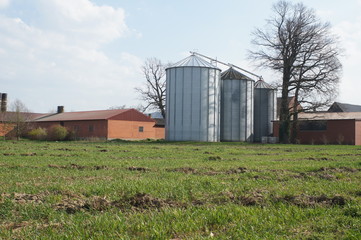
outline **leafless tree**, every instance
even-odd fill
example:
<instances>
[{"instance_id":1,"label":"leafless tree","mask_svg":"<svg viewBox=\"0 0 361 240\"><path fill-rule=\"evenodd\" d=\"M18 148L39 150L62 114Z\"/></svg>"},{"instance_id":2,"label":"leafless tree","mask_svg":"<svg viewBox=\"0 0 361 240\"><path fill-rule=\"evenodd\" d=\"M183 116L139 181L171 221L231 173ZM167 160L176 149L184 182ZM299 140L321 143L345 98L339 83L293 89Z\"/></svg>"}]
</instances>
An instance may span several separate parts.
<instances>
[{"instance_id":1,"label":"leafless tree","mask_svg":"<svg viewBox=\"0 0 361 240\"><path fill-rule=\"evenodd\" d=\"M142 67L142 71L146 80L145 86L136 89L137 92L140 93L141 99L146 102L146 106L144 108L144 112L148 109L155 109L159 110L165 119L165 89L166 85L165 74L165 66L159 59L153 58L149 58L151 59L147 59Z\"/></svg>"},{"instance_id":2,"label":"leafless tree","mask_svg":"<svg viewBox=\"0 0 361 240\"><path fill-rule=\"evenodd\" d=\"M124 109L128 109L132 108L138 110L139 112L143 112L145 111L144 107L145 108L144 106L140 104L135 106L133 105L134 106L129 106L128 108L128 106L124 104L125 105L113 106L109 107L108 110Z\"/></svg>"},{"instance_id":3,"label":"leafless tree","mask_svg":"<svg viewBox=\"0 0 361 240\"><path fill-rule=\"evenodd\" d=\"M253 34L254 38L252 42L256 49L250 52L250 58L258 62L261 66L269 68L281 74L280 84L282 92L280 114L280 141L284 143L296 141L298 113L297 104L303 104L305 109L313 109L322 107L330 103L337 95L338 84L342 67L339 58L340 49L338 45L337 37L330 32L330 24L321 22L316 16L314 10L308 8L301 3L295 4L285 1L279 1L273 7L274 17L268 20L265 29L256 29ZM287 98L292 95L295 96L293 109L290 110Z\"/></svg>"},{"instance_id":4,"label":"leafless tree","mask_svg":"<svg viewBox=\"0 0 361 240\"><path fill-rule=\"evenodd\" d=\"M31 114L28 109L25 105L24 103L17 99L10 105L9 111L1 113L2 127L3 132L7 134L3 137L6 137L6 135L12 135L9 137L15 137L18 141L20 138L25 132L28 128L30 123L31 118Z\"/></svg>"}]
</instances>

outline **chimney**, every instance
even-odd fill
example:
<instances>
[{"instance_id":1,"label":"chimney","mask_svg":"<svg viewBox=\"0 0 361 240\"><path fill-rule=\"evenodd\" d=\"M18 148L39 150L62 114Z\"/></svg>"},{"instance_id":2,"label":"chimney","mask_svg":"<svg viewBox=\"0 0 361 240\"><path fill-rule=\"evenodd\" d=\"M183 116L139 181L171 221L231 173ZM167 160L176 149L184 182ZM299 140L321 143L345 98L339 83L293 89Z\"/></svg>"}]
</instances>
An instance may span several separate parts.
<instances>
[{"instance_id":1,"label":"chimney","mask_svg":"<svg viewBox=\"0 0 361 240\"><path fill-rule=\"evenodd\" d=\"M6 112L7 110L7 93L2 93L1 96L1 105L0 109L1 107L1 112Z\"/></svg>"},{"instance_id":2,"label":"chimney","mask_svg":"<svg viewBox=\"0 0 361 240\"><path fill-rule=\"evenodd\" d=\"M57 109L57 113L63 113L64 111L64 106L58 106Z\"/></svg>"}]
</instances>

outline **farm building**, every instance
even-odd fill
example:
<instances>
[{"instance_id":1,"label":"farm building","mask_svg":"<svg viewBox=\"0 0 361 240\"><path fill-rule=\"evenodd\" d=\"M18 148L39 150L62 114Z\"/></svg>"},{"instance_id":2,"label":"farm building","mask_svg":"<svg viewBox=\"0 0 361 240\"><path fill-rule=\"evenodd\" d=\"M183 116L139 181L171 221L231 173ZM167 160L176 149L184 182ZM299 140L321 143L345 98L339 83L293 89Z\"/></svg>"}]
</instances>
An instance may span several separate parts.
<instances>
[{"instance_id":1,"label":"farm building","mask_svg":"<svg viewBox=\"0 0 361 240\"><path fill-rule=\"evenodd\" d=\"M23 112L1 112L0 115L0 137L5 137L3 136L11 137L14 135L13 132L15 125L16 122L26 122L30 124L33 120L46 115L46 114L35 113Z\"/></svg>"},{"instance_id":2,"label":"farm building","mask_svg":"<svg viewBox=\"0 0 361 240\"><path fill-rule=\"evenodd\" d=\"M359 105L348 104L336 102L334 102L330 107L328 110L328 112L361 112L361 106Z\"/></svg>"},{"instance_id":3,"label":"farm building","mask_svg":"<svg viewBox=\"0 0 361 240\"><path fill-rule=\"evenodd\" d=\"M85 138L120 139L126 139L130 140L151 138L152 139L159 139L164 138L164 127L157 125L155 120L134 109L103 110L93 111L71 112L63 112L63 108L58 108L58 113L45 116L34 120L35 127L49 128L54 125L60 125L74 131L75 137L80 139Z\"/></svg>"},{"instance_id":4,"label":"farm building","mask_svg":"<svg viewBox=\"0 0 361 240\"><path fill-rule=\"evenodd\" d=\"M361 112L312 112L308 113L299 113L299 126L297 134L300 144L338 144L361 145ZM274 131L274 136L278 137L279 125L277 121L273 123Z\"/></svg>"}]
</instances>

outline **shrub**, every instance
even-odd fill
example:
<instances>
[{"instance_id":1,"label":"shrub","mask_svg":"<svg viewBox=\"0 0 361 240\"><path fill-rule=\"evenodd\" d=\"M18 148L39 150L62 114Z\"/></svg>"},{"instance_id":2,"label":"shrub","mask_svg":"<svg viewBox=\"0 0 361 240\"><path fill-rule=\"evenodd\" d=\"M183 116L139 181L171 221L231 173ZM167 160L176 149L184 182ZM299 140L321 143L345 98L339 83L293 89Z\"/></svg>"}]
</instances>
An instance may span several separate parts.
<instances>
[{"instance_id":1,"label":"shrub","mask_svg":"<svg viewBox=\"0 0 361 240\"><path fill-rule=\"evenodd\" d=\"M27 135L29 139L34 140L45 140L47 137L47 130L43 128L39 128L41 127L34 129L30 131L29 131Z\"/></svg>"},{"instance_id":2,"label":"shrub","mask_svg":"<svg viewBox=\"0 0 361 240\"><path fill-rule=\"evenodd\" d=\"M55 125L51 127L48 132L48 140L56 141L60 141L65 140L68 134L68 132L67 128L64 127L59 125Z\"/></svg>"}]
</instances>

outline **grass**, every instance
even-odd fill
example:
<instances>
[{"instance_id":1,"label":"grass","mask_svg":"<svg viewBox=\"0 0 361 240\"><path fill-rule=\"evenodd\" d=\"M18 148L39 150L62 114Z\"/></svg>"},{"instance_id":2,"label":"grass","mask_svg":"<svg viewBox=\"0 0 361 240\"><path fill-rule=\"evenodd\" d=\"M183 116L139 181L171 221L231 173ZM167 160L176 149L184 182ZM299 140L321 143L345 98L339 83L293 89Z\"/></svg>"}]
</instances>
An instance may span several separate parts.
<instances>
[{"instance_id":1,"label":"grass","mask_svg":"<svg viewBox=\"0 0 361 240\"><path fill-rule=\"evenodd\" d=\"M114 141L110 142L68 142L0 141L0 239L361 239L361 147L336 145L268 145L239 143L139 142Z\"/></svg>"}]
</instances>

